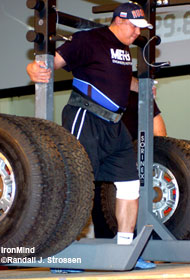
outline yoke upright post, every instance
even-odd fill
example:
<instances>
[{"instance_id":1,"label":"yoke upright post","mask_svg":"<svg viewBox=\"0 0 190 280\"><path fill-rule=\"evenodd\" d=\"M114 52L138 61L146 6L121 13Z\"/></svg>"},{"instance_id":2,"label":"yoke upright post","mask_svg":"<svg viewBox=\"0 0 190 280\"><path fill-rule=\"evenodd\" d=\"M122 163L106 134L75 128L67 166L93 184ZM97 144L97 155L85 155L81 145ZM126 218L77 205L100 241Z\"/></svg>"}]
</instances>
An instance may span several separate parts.
<instances>
[{"instance_id":1,"label":"yoke upright post","mask_svg":"<svg viewBox=\"0 0 190 280\"><path fill-rule=\"evenodd\" d=\"M46 84L40 83L35 83L35 117L51 120L53 121L54 107L54 65L55 45L55 41L49 39L56 34L56 0L27 0L27 7L34 10L34 31L29 31L27 34L27 39L34 42L34 52L36 57L36 61L44 61L47 68L52 70L50 82Z\"/></svg>"}]
</instances>

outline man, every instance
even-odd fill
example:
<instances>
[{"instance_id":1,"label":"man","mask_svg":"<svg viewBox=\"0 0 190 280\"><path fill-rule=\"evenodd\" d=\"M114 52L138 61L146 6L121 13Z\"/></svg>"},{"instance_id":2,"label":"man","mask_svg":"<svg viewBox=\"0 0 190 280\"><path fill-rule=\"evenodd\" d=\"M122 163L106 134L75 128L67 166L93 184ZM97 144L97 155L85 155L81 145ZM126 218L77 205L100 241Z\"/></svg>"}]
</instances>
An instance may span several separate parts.
<instances>
[{"instance_id":1,"label":"man","mask_svg":"<svg viewBox=\"0 0 190 280\"><path fill-rule=\"evenodd\" d=\"M121 5L114 11L112 23L109 27L96 28L91 30L78 32L73 35L72 41L67 42L57 49L54 62L54 69L63 68L73 73L73 91L68 103L63 110L62 117L62 124L67 129L79 140L86 150L91 161L96 181L107 181L114 182L117 188L116 197L116 216L118 224L117 244L130 244L133 239L133 234L136 222L138 210L139 186L139 181L131 138L124 124L120 121L122 114L127 106L130 89L136 91L137 85L136 80L132 78L132 62L129 47L140 34L140 28L153 28L145 19L143 11L140 6L132 3L126 3ZM50 69L44 69L44 63L33 62L27 66L27 71L31 79L36 82L48 83L51 73ZM154 267L150 265L148 268Z\"/></svg>"},{"instance_id":2,"label":"man","mask_svg":"<svg viewBox=\"0 0 190 280\"><path fill-rule=\"evenodd\" d=\"M110 229L106 221L103 213L101 199L102 201L101 194L101 190L102 182L96 184L94 201L94 205L92 213L92 218L94 226L94 233L96 238L112 238L114 237L114 233ZM133 141L137 141L138 135L138 92L133 92L131 91L129 96L127 108L122 117L122 120L126 126L130 133ZM153 128L153 132L154 136L167 136L166 127L160 111L154 99L154 109ZM156 94L156 92L153 93Z\"/></svg>"}]
</instances>

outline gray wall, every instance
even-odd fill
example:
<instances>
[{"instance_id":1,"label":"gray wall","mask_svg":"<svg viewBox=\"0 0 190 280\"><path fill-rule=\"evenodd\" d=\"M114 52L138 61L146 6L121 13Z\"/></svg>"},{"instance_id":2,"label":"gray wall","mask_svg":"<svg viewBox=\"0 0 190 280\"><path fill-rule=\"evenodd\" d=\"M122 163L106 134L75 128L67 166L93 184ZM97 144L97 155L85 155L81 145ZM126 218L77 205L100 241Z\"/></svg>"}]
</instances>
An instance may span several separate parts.
<instances>
[{"instance_id":1,"label":"gray wall","mask_svg":"<svg viewBox=\"0 0 190 280\"><path fill-rule=\"evenodd\" d=\"M162 114L166 124L168 135L169 136L181 139L190 139L190 124L189 126L190 118L190 77L188 74L187 76L159 79L159 83L157 87L158 88L157 92L157 96L156 100L162 112Z\"/></svg>"},{"instance_id":2,"label":"gray wall","mask_svg":"<svg viewBox=\"0 0 190 280\"><path fill-rule=\"evenodd\" d=\"M25 70L27 64L34 58L33 53L33 44L28 42L26 39L26 34L28 30L32 29L34 12L26 7L26 0L0 0L0 60L1 64L0 69L0 89L29 85L30 81ZM157 9L157 34L161 36L162 44L157 49L157 61L163 61L170 60L172 66L186 64L190 64L189 47L190 49L190 5L186 6L181 6L166 8L161 8ZM93 20L95 19L103 23L109 23L111 17L111 13L101 14L92 14L92 5L117 2L102 0L97 1L89 0L57 0L57 9L73 15ZM67 33L77 31L73 29L60 25L56 28ZM67 75L61 75L56 74L56 80L67 79ZM134 61L134 68L136 64L136 61ZM125 0L121 0L120 2L125 2Z\"/></svg>"}]
</instances>

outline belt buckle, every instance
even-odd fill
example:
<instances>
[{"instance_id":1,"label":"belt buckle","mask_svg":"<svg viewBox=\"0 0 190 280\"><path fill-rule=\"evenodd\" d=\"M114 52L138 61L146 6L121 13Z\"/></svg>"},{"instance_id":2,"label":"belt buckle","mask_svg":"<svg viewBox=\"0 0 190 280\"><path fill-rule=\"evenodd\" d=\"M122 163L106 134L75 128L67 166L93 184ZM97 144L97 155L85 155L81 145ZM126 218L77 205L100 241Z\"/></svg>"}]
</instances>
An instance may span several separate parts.
<instances>
[{"instance_id":1,"label":"belt buckle","mask_svg":"<svg viewBox=\"0 0 190 280\"><path fill-rule=\"evenodd\" d=\"M123 113L119 114L116 114L116 116L113 121L114 123L118 123L120 121L123 114Z\"/></svg>"}]
</instances>

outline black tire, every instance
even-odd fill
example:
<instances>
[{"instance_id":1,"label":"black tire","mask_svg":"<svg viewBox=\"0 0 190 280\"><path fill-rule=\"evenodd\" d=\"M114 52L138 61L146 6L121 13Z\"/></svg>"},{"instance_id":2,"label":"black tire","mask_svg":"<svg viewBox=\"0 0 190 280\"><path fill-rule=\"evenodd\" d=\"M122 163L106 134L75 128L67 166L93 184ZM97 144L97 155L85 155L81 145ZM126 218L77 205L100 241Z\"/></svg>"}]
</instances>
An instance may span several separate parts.
<instances>
[{"instance_id":1,"label":"black tire","mask_svg":"<svg viewBox=\"0 0 190 280\"><path fill-rule=\"evenodd\" d=\"M67 180L66 179L67 187L67 200L70 201L66 205L60 216L52 233L41 247L38 256L44 258L50 255L55 254L64 249L69 244L76 239L86 225L90 217L93 204L94 190L94 177L90 161L83 147L76 138L62 127L58 126L54 123L45 120L41 120L34 118L27 118L27 121L41 133L46 132L55 144L62 158L62 163L65 168Z\"/></svg>"},{"instance_id":2,"label":"black tire","mask_svg":"<svg viewBox=\"0 0 190 280\"><path fill-rule=\"evenodd\" d=\"M76 177L74 180L72 175L76 176L79 169L72 174L73 164L77 157L70 157L70 149L74 152L76 146L78 150L80 145L72 136L59 126L53 124L53 126L62 131L62 135L67 142L64 152L65 158L70 158L70 165L63 161L63 156L50 136L47 127L41 124L44 121L38 120L38 125L32 125L30 118L26 118L0 115L0 155L3 155L3 161L8 163L8 171L13 173L15 184L13 201L9 204L9 208L7 212L1 209L0 224L0 245L5 248L13 248L20 247L28 248L35 247L35 256L43 251L44 245L56 229L57 224L64 213L64 218L68 221L70 217L70 212L77 210L79 205L75 205L77 193L84 190L84 185L79 182L76 189ZM64 244L60 250L69 245L71 241L75 239L78 233L78 225L73 224L73 230L67 233ZM4 179L1 175L1 189L0 198L2 203L4 190L3 187ZM85 172L91 174L88 177L89 182L93 178L90 166L87 159L89 169ZM53 255L55 250L51 247L48 254ZM81 211L84 214L90 211L87 207ZM20 252L12 255L17 256L21 256ZM24 252L23 256L31 254ZM85 160L83 155L82 160ZM11 189L10 194L13 194ZM38 128L39 124L41 128Z\"/></svg>"},{"instance_id":3,"label":"black tire","mask_svg":"<svg viewBox=\"0 0 190 280\"><path fill-rule=\"evenodd\" d=\"M190 146L189 141L179 140L167 137L154 137L154 162L153 181L155 190L157 194L153 202L153 211L157 216L166 226L177 239L190 239L190 224L189 220L190 202L190 172L189 174L190 166ZM107 222L111 230L115 233L117 232L117 224L115 216L115 198L116 190L114 184L102 184L101 197L102 208ZM156 178L157 167L163 175L161 179ZM165 215L158 215L159 211L155 210L162 206L161 213ZM167 201L167 190L169 199ZM161 187L165 184L164 188Z\"/></svg>"},{"instance_id":4,"label":"black tire","mask_svg":"<svg viewBox=\"0 0 190 280\"><path fill-rule=\"evenodd\" d=\"M49 219L49 209L53 209L49 205L47 197L51 195L52 189L51 184L54 184L54 180L52 172L50 170L54 167L51 162L51 158L48 153L52 150L49 144L44 143L37 133L34 139L31 134L25 127L25 131L20 125L15 125L16 119L7 119L1 116L0 123L0 152L9 164L11 166L12 174L14 177L15 184L14 188L15 192L12 204L9 204L9 209L3 213L0 228L0 234L1 246L7 248L23 247L26 248L34 247L36 252L37 252L40 246L46 239L50 231L55 225ZM6 188L4 188L6 179L3 179L3 194ZM53 153L54 163L55 164L56 153ZM43 236L42 228L46 230ZM20 254L15 253L14 256L19 256ZM1 170L1 175L3 175L4 170ZM13 188L12 183L10 188ZM1 196L1 203L3 199Z\"/></svg>"},{"instance_id":5,"label":"black tire","mask_svg":"<svg viewBox=\"0 0 190 280\"><path fill-rule=\"evenodd\" d=\"M101 192L100 190L102 212L103 212L106 222L109 227L112 232L113 230L114 236L117 232L117 229L118 227L116 218L115 213L115 204L116 192L116 188L114 184L114 183L109 182L111 183L102 183L101 188Z\"/></svg>"}]
</instances>

